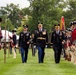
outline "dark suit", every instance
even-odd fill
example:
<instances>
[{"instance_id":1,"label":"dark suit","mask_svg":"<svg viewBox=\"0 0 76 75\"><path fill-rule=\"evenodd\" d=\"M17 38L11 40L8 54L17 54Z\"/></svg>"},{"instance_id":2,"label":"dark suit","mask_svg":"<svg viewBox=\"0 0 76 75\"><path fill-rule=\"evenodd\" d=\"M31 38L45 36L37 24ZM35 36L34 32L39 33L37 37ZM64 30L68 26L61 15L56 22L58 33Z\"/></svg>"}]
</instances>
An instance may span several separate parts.
<instances>
[{"instance_id":1,"label":"dark suit","mask_svg":"<svg viewBox=\"0 0 76 75\"><path fill-rule=\"evenodd\" d=\"M55 59L55 63L59 63L60 61L60 57L62 49L62 42L64 38L64 35L60 30L59 33L56 33L56 31L53 31L52 34L51 38L51 42L53 45L54 55Z\"/></svg>"},{"instance_id":2,"label":"dark suit","mask_svg":"<svg viewBox=\"0 0 76 75\"><path fill-rule=\"evenodd\" d=\"M34 44L35 42L38 49L38 55L39 63L43 63L44 57L44 53L45 55L44 51L46 43L47 41L48 43L48 37L47 33L45 29L42 29L42 31L36 30L34 36Z\"/></svg>"}]
</instances>

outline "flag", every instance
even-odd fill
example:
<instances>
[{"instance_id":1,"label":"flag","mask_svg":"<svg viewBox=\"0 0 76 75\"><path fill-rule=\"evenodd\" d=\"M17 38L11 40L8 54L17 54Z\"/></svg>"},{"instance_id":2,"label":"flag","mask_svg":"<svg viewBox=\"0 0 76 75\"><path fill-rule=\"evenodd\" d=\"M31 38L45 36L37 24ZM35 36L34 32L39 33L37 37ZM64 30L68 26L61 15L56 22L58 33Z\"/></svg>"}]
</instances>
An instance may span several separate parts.
<instances>
[{"instance_id":1,"label":"flag","mask_svg":"<svg viewBox=\"0 0 76 75\"><path fill-rule=\"evenodd\" d=\"M65 30L65 23L64 16L62 16L61 19L60 26L60 30Z\"/></svg>"}]
</instances>

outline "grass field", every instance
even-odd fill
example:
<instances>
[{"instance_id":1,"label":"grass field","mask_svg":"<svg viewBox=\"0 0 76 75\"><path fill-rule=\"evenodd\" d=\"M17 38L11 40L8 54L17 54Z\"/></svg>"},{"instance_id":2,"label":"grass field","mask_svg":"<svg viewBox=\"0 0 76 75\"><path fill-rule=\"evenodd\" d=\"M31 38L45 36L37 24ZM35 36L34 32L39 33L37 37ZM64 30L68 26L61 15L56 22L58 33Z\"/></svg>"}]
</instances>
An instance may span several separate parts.
<instances>
[{"instance_id":1,"label":"grass field","mask_svg":"<svg viewBox=\"0 0 76 75\"><path fill-rule=\"evenodd\" d=\"M28 58L28 62L26 63L21 63L21 57L18 51L17 52L17 58L15 59L14 60L12 55L9 55L8 57L8 53L7 51L7 56L6 63L4 63L4 59L3 50L0 50L0 75L76 75L76 65L75 65L72 63L64 60L64 58L61 58L61 60L60 64L56 64L54 63L53 50L51 49L46 49L45 52L45 56L44 63L43 64L39 64L38 61L37 53L36 51L36 56L34 56L36 57L32 56L31 50L30 48Z\"/></svg>"}]
</instances>

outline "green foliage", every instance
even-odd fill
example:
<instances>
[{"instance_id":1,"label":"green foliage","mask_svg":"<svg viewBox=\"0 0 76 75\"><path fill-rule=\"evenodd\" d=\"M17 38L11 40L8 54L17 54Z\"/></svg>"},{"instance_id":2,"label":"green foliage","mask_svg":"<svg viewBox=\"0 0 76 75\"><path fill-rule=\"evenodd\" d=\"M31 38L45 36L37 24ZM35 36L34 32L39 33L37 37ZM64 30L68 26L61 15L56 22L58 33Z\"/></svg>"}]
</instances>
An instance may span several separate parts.
<instances>
[{"instance_id":1,"label":"green foliage","mask_svg":"<svg viewBox=\"0 0 76 75\"><path fill-rule=\"evenodd\" d=\"M4 29L6 24L9 30L10 30L14 28L17 28L18 32L16 33L18 33L23 30L22 29L23 24L28 24L29 26L29 30L33 33L37 27L38 22L44 23L43 24L45 29L46 28L48 32L49 33L50 33L54 27L54 24L56 24L60 23L61 17L62 16L64 16L65 20L66 28L69 27L70 22L76 20L76 12L75 14L76 10L76 1L74 0L65 0L67 1L63 0L27 0L30 2L30 6L27 8L19 9L19 5L15 5L11 3L12 4L10 4L5 7L1 7L0 12L0 14L1 12L3 16L0 16L3 18L3 22L1 23L2 29ZM28 16L28 20L26 20L26 17L24 21L23 19L27 14ZM6 23L5 20L8 19L10 20Z\"/></svg>"},{"instance_id":2,"label":"green foliage","mask_svg":"<svg viewBox=\"0 0 76 75\"><path fill-rule=\"evenodd\" d=\"M14 29L14 25L13 27L11 20L10 22L10 19L7 19L6 16L3 16L2 19L1 25L0 25L2 29L5 29L6 26L6 30L9 30L10 31Z\"/></svg>"},{"instance_id":3,"label":"green foliage","mask_svg":"<svg viewBox=\"0 0 76 75\"><path fill-rule=\"evenodd\" d=\"M20 14L25 16L26 15L31 15L31 11L30 11L29 7L27 8L23 8L20 12Z\"/></svg>"},{"instance_id":4,"label":"green foliage","mask_svg":"<svg viewBox=\"0 0 76 75\"><path fill-rule=\"evenodd\" d=\"M65 19L66 27L70 27L70 22L75 21L76 19L76 12L75 14L76 10L76 1L74 0L69 0L68 5L70 6L66 7L69 9L64 12L63 13L64 17L65 15Z\"/></svg>"},{"instance_id":5,"label":"green foliage","mask_svg":"<svg viewBox=\"0 0 76 75\"><path fill-rule=\"evenodd\" d=\"M17 35L18 34L23 31L23 27L18 27L17 31Z\"/></svg>"},{"instance_id":6,"label":"green foliage","mask_svg":"<svg viewBox=\"0 0 76 75\"><path fill-rule=\"evenodd\" d=\"M46 28L48 32L51 32L51 30L55 23L60 23L60 19L62 15L63 10L62 12L63 8L59 6L64 4L59 4L59 2L63 2L63 0L62 1L60 0L29 0L30 2L30 8L32 12L32 16L31 14L32 18L31 25L33 21L34 29L34 31L37 27L37 23L40 22L42 22L44 26L44 28ZM32 27L33 27L33 26L32 25Z\"/></svg>"},{"instance_id":7,"label":"green foliage","mask_svg":"<svg viewBox=\"0 0 76 75\"><path fill-rule=\"evenodd\" d=\"M19 5L15 5L11 3L11 4L8 5L8 3L6 7L1 7L0 13L1 12L4 18L4 16L8 16L4 19L9 18L11 22L11 23L13 26L13 27L17 28L17 26L21 23L19 22L20 20L19 16L20 10L18 6Z\"/></svg>"}]
</instances>

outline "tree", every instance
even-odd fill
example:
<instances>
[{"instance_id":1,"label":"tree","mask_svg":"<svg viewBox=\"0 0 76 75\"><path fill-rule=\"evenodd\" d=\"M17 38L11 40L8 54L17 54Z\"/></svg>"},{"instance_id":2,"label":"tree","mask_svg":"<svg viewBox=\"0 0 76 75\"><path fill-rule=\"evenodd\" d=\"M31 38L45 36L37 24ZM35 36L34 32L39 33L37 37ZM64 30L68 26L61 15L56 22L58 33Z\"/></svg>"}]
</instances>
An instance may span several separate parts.
<instances>
[{"instance_id":1,"label":"tree","mask_svg":"<svg viewBox=\"0 0 76 75\"><path fill-rule=\"evenodd\" d=\"M9 4L8 6L8 3L6 7L1 7L1 10L0 11L2 12L3 16L7 16L7 18L9 18L13 26L16 27L19 25L20 21L19 15L20 11L19 7L17 6L19 5L15 5L13 3Z\"/></svg>"},{"instance_id":2,"label":"tree","mask_svg":"<svg viewBox=\"0 0 76 75\"><path fill-rule=\"evenodd\" d=\"M76 12L75 14L76 10L76 1L74 0L69 0L67 6L68 6L66 11L63 12L63 13L65 17L66 27L70 27L70 24L71 22L76 20Z\"/></svg>"},{"instance_id":3,"label":"tree","mask_svg":"<svg viewBox=\"0 0 76 75\"><path fill-rule=\"evenodd\" d=\"M59 23L60 21L61 16L63 11L63 7L60 7L60 5L63 5L64 7L64 0L29 0L30 2L30 8L32 12L32 16L31 14L32 18L32 22L31 20L32 23L31 23L34 30L37 28L37 24L38 22L42 22L44 26L44 28L46 28L50 33L51 28L51 26L52 28L55 23ZM60 4L61 1L62 4Z\"/></svg>"}]
</instances>

